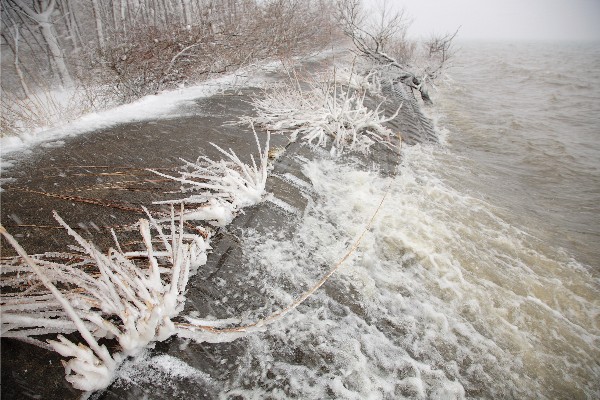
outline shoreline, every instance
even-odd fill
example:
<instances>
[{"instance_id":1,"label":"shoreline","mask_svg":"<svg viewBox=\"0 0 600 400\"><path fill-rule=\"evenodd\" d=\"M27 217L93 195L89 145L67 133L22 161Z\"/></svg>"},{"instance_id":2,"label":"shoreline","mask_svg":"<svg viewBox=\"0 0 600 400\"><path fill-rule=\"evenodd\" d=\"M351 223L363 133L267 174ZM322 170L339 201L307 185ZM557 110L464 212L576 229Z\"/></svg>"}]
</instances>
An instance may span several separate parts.
<instances>
[{"instance_id":1,"label":"shoreline","mask_svg":"<svg viewBox=\"0 0 600 400\"><path fill-rule=\"evenodd\" d=\"M194 116L131 122L69 138L64 145L50 148L38 147L34 154L9 171L15 180L3 190L2 223L30 253L63 251L65 243L72 243L65 232L53 228L56 224L51 217L51 210L55 210L83 236L102 248L112 246L108 228L116 228L121 241L136 240L129 229L121 229L133 225L140 214L132 211L142 205L148 205L162 197L163 192L177 192L177 185L158 181L145 168L172 171L180 162L177 157L192 160L200 154L216 160L220 155L207 142L212 142L225 149L232 148L246 163L254 146L250 128L229 124L240 115L252 115L253 110L249 100L255 92L252 88L238 89L193 99ZM187 307L200 315L226 315L231 305L222 309L218 281L238 281L251 271L244 273L243 253L235 234L248 229L265 233L302 216L306 207L318 193L305 190L312 183L302 174L302 160L328 156L327 152L320 154L299 143L290 144L287 135L271 136L271 148L288 148L275 162L272 177L267 180L267 190L275 199L247 209L211 241L213 249L203 270L189 289ZM32 381L35 364L43 364L40 360L56 357L29 345L4 340L3 364L25 381ZM404 114L390 124L393 129L412 133L404 139L412 141L431 140L434 131L426 132L431 125L422 125L425 119L407 120ZM365 166L378 164L390 173L398 161L398 154L378 147L369 158L358 157L353 161ZM57 363L42 375L64 383L62 366ZM243 302L233 308L260 308L263 301ZM263 296L249 287L248 293L258 300ZM198 299L211 299L207 306L199 306ZM413 117L417 110L412 106L404 109ZM236 343L228 352L232 357L240 343ZM121 390L113 385L108 393L117 393ZM213 282L213 287L200 283L207 279ZM174 351L175 356L186 357L185 353ZM199 127L202 132L200 143L196 131ZM3 381L10 383L14 378L4 376ZM264 143L264 134L259 132L259 140ZM66 381L59 390L65 390ZM42 393L49 389L39 388Z\"/></svg>"}]
</instances>

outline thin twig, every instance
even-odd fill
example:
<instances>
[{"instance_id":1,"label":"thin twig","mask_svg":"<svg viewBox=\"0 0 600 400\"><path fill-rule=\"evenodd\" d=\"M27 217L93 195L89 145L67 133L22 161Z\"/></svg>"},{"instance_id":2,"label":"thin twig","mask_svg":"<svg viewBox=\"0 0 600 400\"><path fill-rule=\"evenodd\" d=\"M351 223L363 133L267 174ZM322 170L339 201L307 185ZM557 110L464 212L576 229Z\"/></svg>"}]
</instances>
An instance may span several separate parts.
<instances>
[{"instance_id":1,"label":"thin twig","mask_svg":"<svg viewBox=\"0 0 600 400\"><path fill-rule=\"evenodd\" d=\"M143 213L141 209L131 207L123 205L118 204L113 202L104 202L97 199L93 199L77 196L73 196L33 190L25 188L20 188L12 187L8 190L13 190L23 192L41 195L53 198L57 198L63 200L72 201L95 205L119 209L126 211L134 212L139 213Z\"/></svg>"}]
</instances>

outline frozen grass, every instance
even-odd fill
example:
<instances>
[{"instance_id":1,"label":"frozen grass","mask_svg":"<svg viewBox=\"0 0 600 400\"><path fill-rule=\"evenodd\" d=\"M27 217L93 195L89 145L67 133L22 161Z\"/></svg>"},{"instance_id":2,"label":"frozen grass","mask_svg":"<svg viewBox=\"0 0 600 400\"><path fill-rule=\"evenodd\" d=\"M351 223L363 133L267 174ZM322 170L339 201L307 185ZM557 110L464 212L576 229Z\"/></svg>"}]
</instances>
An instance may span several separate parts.
<instances>
[{"instance_id":1,"label":"frozen grass","mask_svg":"<svg viewBox=\"0 0 600 400\"><path fill-rule=\"evenodd\" d=\"M123 252L118 242L105 254L75 232L55 212L55 217L80 246L81 252L60 254L52 253L30 257L2 227L2 233L21 256L13 259L11 265L2 265L2 337L28 338L35 335L58 334L57 340L47 340L53 350L70 360L65 363L67 380L80 390L96 390L105 387L112 381L115 370L126 357L134 356L152 342L164 340L174 334L175 330L172 319L184 309L185 290L192 267L205 262L208 243L203 237L184 233L182 218L177 225L174 212L167 231L151 217L138 221L144 249L134 252ZM111 352L97 341L101 338L114 339L118 342L118 350ZM76 342L62 335L78 331L86 344Z\"/></svg>"},{"instance_id":2,"label":"frozen grass","mask_svg":"<svg viewBox=\"0 0 600 400\"><path fill-rule=\"evenodd\" d=\"M251 165L244 164L233 150L225 151L217 145L210 143L227 158L216 162L206 157L199 157L194 163L184 160L184 166L180 177L176 177L152 170L157 175L177 181L182 184L182 192L193 194L182 199L156 202L156 204L186 204L187 209L183 215L183 220L205 221L215 226L224 226L230 223L241 209L259 203L262 199L266 186L270 134L268 134L264 150L261 149L257 135L254 130L254 134L259 154L259 165L251 155Z\"/></svg>"},{"instance_id":3,"label":"frozen grass","mask_svg":"<svg viewBox=\"0 0 600 400\"><path fill-rule=\"evenodd\" d=\"M240 337L243 333L219 333L212 328L232 323L232 320L210 321L188 318L185 324L176 327L174 319L183 311L188 280L207 259L210 239L184 231L184 220L199 220L222 226L230 222L240 210L261 200L266 185L269 137L262 152L255 132L255 137L259 150L259 164L252 158L252 166L244 164L232 150L227 151L215 146L228 159L216 162L202 156L196 163L185 163L188 170L179 178L156 173L181 182L185 191L193 191L193 195L187 198L163 203L171 203L171 217L157 221L146 211L148 219L140 219L138 225L143 245L141 250L124 252L114 234L115 246L105 254L78 234L55 213L56 220L75 240L79 247L76 253L49 253L30 257L1 225L0 232L16 250L19 256L3 261L1 268L2 276L0 309L2 313L1 336L21 339L44 347L48 346L34 338L40 335L57 335L57 340L47 340L50 348L69 360L64 363L67 379L76 388L87 391L103 389L113 381L116 370L127 357L134 356L153 342L162 341L175 334L201 341L225 341ZM115 339L118 345L110 349L99 343L99 339ZM196 206L191 212L184 209L184 203ZM180 204L181 208L176 216L173 203ZM80 335L65 336L76 332Z\"/></svg>"},{"instance_id":4,"label":"frozen grass","mask_svg":"<svg viewBox=\"0 0 600 400\"><path fill-rule=\"evenodd\" d=\"M24 98L19 97L10 92L4 91L0 108L2 112L0 118L0 124L1 128L0 137L16 136L24 140L29 133L39 132L50 127L69 123L94 110L108 107L115 104L100 100L100 97L87 87L79 87L67 89L56 89L44 88Z\"/></svg>"},{"instance_id":5,"label":"frozen grass","mask_svg":"<svg viewBox=\"0 0 600 400\"><path fill-rule=\"evenodd\" d=\"M378 142L393 146L391 139L395 134L383 125L397 116L399 109L389 118L385 118L379 108L372 110L365 105L365 98L368 93L377 93L379 87L376 75L359 76L352 70L338 74L334 69L333 78L325 79L314 78L302 84L294 74L288 83L280 85L266 92L264 96L253 100L259 116L254 120L269 130L290 132L292 140L302 139L312 145L327 147L331 142L331 153L340 153L347 149L353 151L368 152L373 143Z\"/></svg>"}]
</instances>

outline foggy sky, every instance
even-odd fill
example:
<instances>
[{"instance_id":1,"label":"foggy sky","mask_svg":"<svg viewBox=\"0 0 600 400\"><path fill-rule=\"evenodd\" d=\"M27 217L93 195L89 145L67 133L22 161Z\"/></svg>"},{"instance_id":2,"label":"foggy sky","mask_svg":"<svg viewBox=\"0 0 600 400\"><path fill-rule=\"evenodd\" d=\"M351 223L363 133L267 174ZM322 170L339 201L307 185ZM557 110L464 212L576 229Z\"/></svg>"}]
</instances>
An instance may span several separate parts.
<instances>
[{"instance_id":1,"label":"foggy sky","mask_svg":"<svg viewBox=\"0 0 600 400\"><path fill-rule=\"evenodd\" d=\"M461 26L459 39L470 40L545 40L549 41L564 40L568 41L581 40L600 40L600 0L388 0L389 4L404 7L413 22L409 30L411 36L429 36L433 33L444 33L452 31ZM377 3L379 0L366 0L367 3Z\"/></svg>"}]
</instances>

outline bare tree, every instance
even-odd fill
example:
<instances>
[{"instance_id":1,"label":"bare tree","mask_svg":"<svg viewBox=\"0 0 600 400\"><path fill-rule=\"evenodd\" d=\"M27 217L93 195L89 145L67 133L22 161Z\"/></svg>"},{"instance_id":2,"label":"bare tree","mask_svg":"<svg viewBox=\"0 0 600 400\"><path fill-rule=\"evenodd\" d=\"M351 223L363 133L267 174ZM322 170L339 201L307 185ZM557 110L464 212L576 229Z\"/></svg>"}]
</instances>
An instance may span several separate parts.
<instances>
[{"instance_id":1,"label":"bare tree","mask_svg":"<svg viewBox=\"0 0 600 400\"><path fill-rule=\"evenodd\" d=\"M416 44L407 40L406 33L410 23L405 14L404 10L393 10L387 0L383 1L375 17L368 15L362 5L361 0L338 0L337 5L338 17L344 32L353 42L359 54L381 65L393 68L397 73L395 79L418 91L424 103L431 103L429 88L440 75L447 65L452 53L452 42L458 31L439 37L434 36L424 44L426 51L425 57L417 65L415 54Z\"/></svg>"},{"instance_id":2,"label":"bare tree","mask_svg":"<svg viewBox=\"0 0 600 400\"><path fill-rule=\"evenodd\" d=\"M455 32L446 34L442 36L433 36L423 44L427 52L428 59L433 61L427 70L427 75L434 80L438 78L443 69L454 54L452 47L453 40L458 33L458 28Z\"/></svg>"},{"instance_id":3,"label":"bare tree","mask_svg":"<svg viewBox=\"0 0 600 400\"><path fill-rule=\"evenodd\" d=\"M212 74L222 73L267 57L280 57L317 48L330 38L331 18L334 0L0 0L1 10L0 37L10 49L2 54L3 66L9 66L4 72L2 90L22 100L23 108L33 104L46 114L59 115L54 109L44 108L49 102L37 99L51 99L54 104L53 81L83 92L86 100L94 104L81 107L90 109L133 100L141 96L199 80ZM15 102L3 100L0 105L3 110L18 108ZM19 126L8 122L0 115L3 126ZM33 126L37 122L33 121L22 126ZM64 115L75 116L74 110Z\"/></svg>"},{"instance_id":4,"label":"bare tree","mask_svg":"<svg viewBox=\"0 0 600 400\"><path fill-rule=\"evenodd\" d=\"M26 97L30 97L32 96L23 73L20 67L19 60L19 52L20 34L19 27L15 25L14 34L14 46L13 50L14 54L14 66L17 74L19 78L19 81L24 92Z\"/></svg>"},{"instance_id":5,"label":"bare tree","mask_svg":"<svg viewBox=\"0 0 600 400\"><path fill-rule=\"evenodd\" d=\"M100 50L103 50L105 46L104 32L101 13L99 5L98 0L91 0L93 9L96 28L97 37Z\"/></svg>"},{"instance_id":6,"label":"bare tree","mask_svg":"<svg viewBox=\"0 0 600 400\"><path fill-rule=\"evenodd\" d=\"M59 43L58 36L52 18L56 3L55 0L40 0L38 10L29 6L22 0L10 0L19 10L38 25L42 36L47 46L51 62L55 66L62 84L65 86L72 86L73 82L65 61L65 57Z\"/></svg>"}]
</instances>

